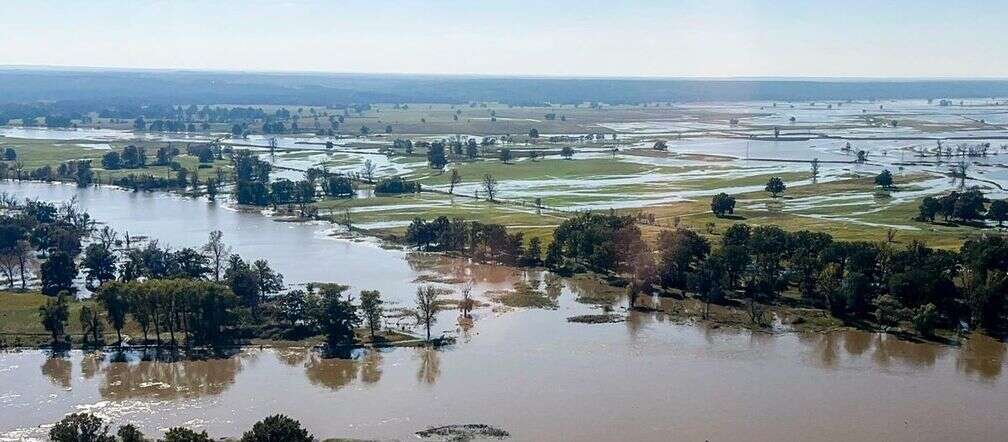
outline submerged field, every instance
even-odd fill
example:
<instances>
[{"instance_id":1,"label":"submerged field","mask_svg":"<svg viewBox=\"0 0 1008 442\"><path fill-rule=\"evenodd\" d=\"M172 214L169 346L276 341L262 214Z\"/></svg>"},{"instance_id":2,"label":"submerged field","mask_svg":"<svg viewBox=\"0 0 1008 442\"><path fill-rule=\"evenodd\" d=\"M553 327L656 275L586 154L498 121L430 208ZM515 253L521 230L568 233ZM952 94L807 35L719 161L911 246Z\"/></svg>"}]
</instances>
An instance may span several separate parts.
<instances>
[{"instance_id":1,"label":"submerged field","mask_svg":"<svg viewBox=\"0 0 1008 442\"><path fill-rule=\"evenodd\" d=\"M1008 131L997 124L1008 109L1002 102L969 101L958 107L913 100L896 102L768 103L600 105L513 107L494 103L375 105L360 112L306 107L298 110L300 126L310 132L317 121L342 116L338 137L310 135L253 135L243 140L224 140L236 149L253 148L274 165L274 178L301 179L304 170L315 166L339 173L359 173L366 161L373 164L376 178L397 176L418 182L431 193L377 196L368 183L360 183L355 199L323 198L316 202L320 214L345 219L348 212L354 228L379 234L402 234L412 218L448 217L502 224L529 237L546 237L563 219L585 210L607 210L654 215L656 223L648 231L682 225L713 234L733 223L776 224L786 228L825 231L841 239L888 240L894 230L896 242L920 239L941 247L954 247L970 235L996 230L915 222L920 199L958 188L949 175L955 159L937 162L926 157L943 138L946 146L987 141L992 147L984 158L971 158L966 186L976 186L993 197L1003 197L1002 186L1008 185L1008 168L999 160ZM25 170L77 159L91 159L102 181L139 172L170 178L175 173L163 165L139 170L101 171L101 155L132 143L152 151L170 144L183 150L188 143L212 140L223 127L211 126L207 134L132 134L120 123L98 120L101 130L4 129L0 147L14 147ZM476 160L448 153L448 166L438 170L429 168L424 148L409 154L385 150L397 137L417 141L484 139L493 137L496 143L480 146ZM716 218L709 212L710 197L724 191L737 199L734 217ZM204 178L231 171L226 160L201 169L195 157L180 155L175 161ZM762 188L771 177L780 177L788 187L780 198L771 198ZM885 168L894 174L895 189L881 192L872 178ZM497 184L495 202L488 201L483 181L490 175ZM812 180L811 161L821 161L817 179ZM514 152L506 164L499 157L501 148ZM559 155L563 147L574 149L570 160ZM658 140L666 143L667 150L651 149ZM453 169L461 177L453 187L450 183ZM864 161L855 161L859 150L865 153ZM540 152L539 158L529 158L531 151ZM539 138L528 135L535 128Z\"/></svg>"}]
</instances>

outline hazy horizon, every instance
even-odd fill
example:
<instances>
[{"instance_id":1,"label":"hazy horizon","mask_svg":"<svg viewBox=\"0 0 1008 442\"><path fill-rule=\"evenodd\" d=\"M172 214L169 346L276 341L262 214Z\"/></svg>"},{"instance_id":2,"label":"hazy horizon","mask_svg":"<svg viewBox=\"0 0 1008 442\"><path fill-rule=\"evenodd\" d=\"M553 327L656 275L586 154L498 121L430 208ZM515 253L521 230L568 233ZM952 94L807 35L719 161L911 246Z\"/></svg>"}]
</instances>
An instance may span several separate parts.
<instances>
[{"instance_id":1,"label":"hazy horizon","mask_svg":"<svg viewBox=\"0 0 1008 442\"><path fill-rule=\"evenodd\" d=\"M317 1L256 2L121 2L97 0L84 9L66 1L30 2L17 0L6 4L0 26L8 35L0 43L0 65L71 68L196 70L254 72L563 77L671 78L995 79L1008 77L1008 49L996 38L984 37L983 30L998 30L999 18L1008 16L1008 5L981 2L895 1L884 5L860 0L837 5L811 4L795 0L627 2L616 5L608 2L560 0L548 4L518 1L474 5L458 1L425 2L396 0L375 4L355 0L334 4Z\"/></svg>"}]
</instances>

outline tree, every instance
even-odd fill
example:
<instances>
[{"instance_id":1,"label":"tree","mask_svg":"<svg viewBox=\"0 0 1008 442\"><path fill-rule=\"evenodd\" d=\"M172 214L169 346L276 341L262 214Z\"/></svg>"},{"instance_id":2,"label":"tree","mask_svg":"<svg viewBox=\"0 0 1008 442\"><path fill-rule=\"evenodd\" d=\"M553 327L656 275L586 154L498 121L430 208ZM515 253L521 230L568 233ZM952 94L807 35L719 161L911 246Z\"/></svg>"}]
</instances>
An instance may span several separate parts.
<instances>
[{"instance_id":1,"label":"tree","mask_svg":"<svg viewBox=\"0 0 1008 442\"><path fill-rule=\"evenodd\" d=\"M7 161L16 161L17 159L17 155L16 150L10 147L8 147L4 149L4 160Z\"/></svg>"},{"instance_id":2,"label":"tree","mask_svg":"<svg viewBox=\"0 0 1008 442\"><path fill-rule=\"evenodd\" d=\"M252 429L244 433L240 442L312 442L316 439L305 430L298 421L284 415L279 415L270 416L260 421L253 425Z\"/></svg>"},{"instance_id":3,"label":"tree","mask_svg":"<svg viewBox=\"0 0 1008 442\"><path fill-rule=\"evenodd\" d=\"M941 204L939 200L933 197L929 196L924 198L923 198L919 207L919 220L924 221L934 222L936 216L941 210Z\"/></svg>"},{"instance_id":4,"label":"tree","mask_svg":"<svg viewBox=\"0 0 1008 442\"><path fill-rule=\"evenodd\" d=\"M432 286L423 286L417 289L416 304L416 316L418 323L424 325L426 332L426 341L429 342L431 338L430 333L431 326L436 322L438 313L442 307L440 303L440 297L443 293L443 290Z\"/></svg>"},{"instance_id":5,"label":"tree","mask_svg":"<svg viewBox=\"0 0 1008 442\"><path fill-rule=\"evenodd\" d=\"M533 139L535 139L539 138L540 135L538 130L536 128L532 128L529 132L529 137Z\"/></svg>"},{"instance_id":6,"label":"tree","mask_svg":"<svg viewBox=\"0 0 1008 442\"><path fill-rule=\"evenodd\" d=\"M316 313L316 320L326 338L330 351L352 344L354 340L354 328L360 324L360 319L357 314L357 310L349 296L344 299L344 293L348 290L349 286L334 284L325 284L320 287L321 296L320 306Z\"/></svg>"},{"instance_id":7,"label":"tree","mask_svg":"<svg viewBox=\"0 0 1008 442\"><path fill-rule=\"evenodd\" d=\"M209 437L206 431L198 433L190 429L179 427L169 428L161 442L213 442L213 439Z\"/></svg>"},{"instance_id":8,"label":"tree","mask_svg":"<svg viewBox=\"0 0 1008 442\"><path fill-rule=\"evenodd\" d=\"M210 260L211 268L213 271L215 281L220 281L221 274L224 269L226 259L230 255L231 249L222 240L222 232L218 230L210 232L208 242L202 246L202 250L207 253Z\"/></svg>"},{"instance_id":9,"label":"tree","mask_svg":"<svg viewBox=\"0 0 1008 442\"><path fill-rule=\"evenodd\" d=\"M464 318L470 318L470 313L476 306L476 301L472 297L472 291L473 285L471 281L463 286L460 291L461 295L461 300L459 303L459 310L461 311Z\"/></svg>"},{"instance_id":10,"label":"tree","mask_svg":"<svg viewBox=\"0 0 1008 442\"><path fill-rule=\"evenodd\" d=\"M110 151L103 155L101 162L103 169L110 170L116 170L122 168L122 161L119 152L115 151Z\"/></svg>"},{"instance_id":11,"label":"tree","mask_svg":"<svg viewBox=\"0 0 1008 442\"><path fill-rule=\"evenodd\" d=\"M461 183L462 179L461 175L455 167L451 171L449 182L450 185L449 190L449 194L453 194L454 187L460 183Z\"/></svg>"},{"instance_id":12,"label":"tree","mask_svg":"<svg viewBox=\"0 0 1008 442\"><path fill-rule=\"evenodd\" d=\"M498 184L496 180L493 176L489 174L485 174L483 181L483 187L487 195L487 199L492 202L495 201L495 197L497 194L497 186Z\"/></svg>"},{"instance_id":13,"label":"tree","mask_svg":"<svg viewBox=\"0 0 1008 442\"><path fill-rule=\"evenodd\" d=\"M445 146L443 142L437 141L430 144L427 152L428 162L431 168L434 169L442 170L447 163L447 159L445 151Z\"/></svg>"},{"instance_id":14,"label":"tree","mask_svg":"<svg viewBox=\"0 0 1008 442\"><path fill-rule=\"evenodd\" d=\"M110 428L101 418L89 413L74 413L65 417L54 425L49 432L49 437L52 442L115 442L116 438L109 434Z\"/></svg>"},{"instance_id":15,"label":"tree","mask_svg":"<svg viewBox=\"0 0 1008 442\"><path fill-rule=\"evenodd\" d=\"M811 162L810 178L815 184L820 174L820 162L818 158L814 158Z\"/></svg>"},{"instance_id":16,"label":"tree","mask_svg":"<svg viewBox=\"0 0 1008 442\"><path fill-rule=\"evenodd\" d=\"M365 290L360 293L361 299L361 309L365 320L369 328L372 341L374 341L376 330L380 330L383 313L383 302L377 290Z\"/></svg>"},{"instance_id":17,"label":"tree","mask_svg":"<svg viewBox=\"0 0 1008 442\"><path fill-rule=\"evenodd\" d=\"M97 243L91 243L85 248L83 260L80 265L84 271L86 276L86 283L89 289L92 290L115 278L115 271L117 259L114 253L110 250L108 245ZM97 286L91 285L94 280L98 282Z\"/></svg>"},{"instance_id":18,"label":"tree","mask_svg":"<svg viewBox=\"0 0 1008 442\"><path fill-rule=\"evenodd\" d=\"M913 311L912 321L915 329L922 335L928 337L932 336L937 323L938 316L936 308L934 304L929 303L919 307Z\"/></svg>"},{"instance_id":19,"label":"tree","mask_svg":"<svg viewBox=\"0 0 1008 442\"><path fill-rule=\"evenodd\" d=\"M765 187L765 191L771 193L772 198L776 198L782 193L786 190L786 186L780 177L771 177L768 181Z\"/></svg>"},{"instance_id":20,"label":"tree","mask_svg":"<svg viewBox=\"0 0 1008 442\"><path fill-rule=\"evenodd\" d=\"M63 251L56 251L42 264L40 269L41 275L42 293L51 296L53 296L65 290L72 290L73 279L76 275L76 267L72 257L67 253Z\"/></svg>"},{"instance_id":21,"label":"tree","mask_svg":"<svg viewBox=\"0 0 1008 442\"><path fill-rule=\"evenodd\" d=\"M117 282L113 282L101 288L98 294L98 300L102 305L106 312L109 320L116 332L117 336L117 346L122 346L122 335L121 333L126 321L126 316L130 309L130 300L123 288L122 283Z\"/></svg>"},{"instance_id":22,"label":"tree","mask_svg":"<svg viewBox=\"0 0 1008 442\"><path fill-rule=\"evenodd\" d=\"M79 314L79 319L83 336L83 340L86 345L89 335L92 337L92 345L97 346L101 345L104 325L102 320L97 310L88 305L82 305Z\"/></svg>"},{"instance_id":23,"label":"tree","mask_svg":"<svg viewBox=\"0 0 1008 442\"><path fill-rule=\"evenodd\" d=\"M891 173L888 169L884 169L880 174L875 177L874 182L877 185L882 187L883 189L888 190L892 188L893 184L893 177Z\"/></svg>"},{"instance_id":24,"label":"tree","mask_svg":"<svg viewBox=\"0 0 1008 442\"><path fill-rule=\"evenodd\" d=\"M117 432L117 435L119 442L146 442L147 440L139 429L132 424L126 424L128 425L121 426Z\"/></svg>"},{"instance_id":25,"label":"tree","mask_svg":"<svg viewBox=\"0 0 1008 442\"><path fill-rule=\"evenodd\" d=\"M509 164L509 163L512 158L512 154L510 149L506 148L502 148L499 152L499 159L505 164Z\"/></svg>"},{"instance_id":26,"label":"tree","mask_svg":"<svg viewBox=\"0 0 1008 442\"><path fill-rule=\"evenodd\" d=\"M60 341L60 337L64 335L65 327L69 317L69 307L66 299L67 295L65 292L59 294L56 298L48 300L45 305L41 306L39 310L40 321L44 328L51 333L54 348Z\"/></svg>"},{"instance_id":27,"label":"tree","mask_svg":"<svg viewBox=\"0 0 1008 442\"><path fill-rule=\"evenodd\" d=\"M574 154L574 149L570 146L564 146L561 150L561 155L564 159L569 160L571 160Z\"/></svg>"},{"instance_id":28,"label":"tree","mask_svg":"<svg viewBox=\"0 0 1008 442\"><path fill-rule=\"evenodd\" d=\"M734 213L735 201L734 197L722 192L713 196L711 203L711 211L718 217L722 217L726 214L730 214Z\"/></svg>"},{"instance_id":29,"label":"tree","mask_svg":"<svg viewBox=\"0 0 1008 442\"><path fill-rule=\"evenodd\" d=\"M374 177L376 170L376 166L370 159L366 159L362 167L361 172L362 176L370 183L374 183Z\"/></svg>"},{"instance_id":30,"label":"tree","mask_svg":"<svg viewBox=\"0 0 1008 442\"><path fill-rule=\"evenodd\" d=\"M668 148L667 142L664 140L658 140L653 144L652 148L656 150L666 151Z\"/></svg>"},{"instance_id":31,"label":"tree","mask_svg":"<svg viewBox=\"0 0 1008 442\"><path fill-rule=\"evenodd\" d=\"M1003 225L1004 221L1008 220L1008 201L1004 200L993 200L988 209L987 217L992 220L997 222L998 228Z\"/></svg>"}]
</instances>

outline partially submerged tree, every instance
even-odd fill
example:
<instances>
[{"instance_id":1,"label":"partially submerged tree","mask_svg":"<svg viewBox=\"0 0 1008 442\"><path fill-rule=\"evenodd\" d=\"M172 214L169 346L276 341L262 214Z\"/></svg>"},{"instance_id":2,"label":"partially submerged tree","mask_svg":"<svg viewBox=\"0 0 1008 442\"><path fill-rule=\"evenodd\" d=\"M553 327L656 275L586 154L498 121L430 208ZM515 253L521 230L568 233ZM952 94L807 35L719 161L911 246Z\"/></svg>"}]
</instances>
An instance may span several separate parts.
<instances>
[{"instance_id":1,"label":"partially submerged tree","mask_svg":"<svg viewBox=\"0 0 1008 442\"><path fill-rule=\"evenodd\" d=\"M378 290L365 290L360 293L361 298L360 305L361 310L369 329L372 342L374 341L376 332L381 329L381 325L383 314L383 301Z\"/></svg>"},{"instance_id":2,"label":"partially submerged tree","mask_svg":"<svg viewBox=\"0 0 1008 442\"><path fill-rule=\"evenodd\" d=\"M496 179L490 174L486 174L483 178L482 184L487 196L487 199L492 202L494 201L497 194L497 188L498 184Z\"/></svg>"},{"instance_id":3,"label":"partially submerged tree","mask_svg":"<svg viewBox=\"0 0 1008 442\"><path fill-rule=\"evenodd\" d=\"M437 315L441 308L440 300L443 290L433 286L423 286L417 289L416 304L416 317L419 324L423 325L426 331L426 341L430 342L431 336L430 329L437 319Z\"/></svg>"}]
</instances>

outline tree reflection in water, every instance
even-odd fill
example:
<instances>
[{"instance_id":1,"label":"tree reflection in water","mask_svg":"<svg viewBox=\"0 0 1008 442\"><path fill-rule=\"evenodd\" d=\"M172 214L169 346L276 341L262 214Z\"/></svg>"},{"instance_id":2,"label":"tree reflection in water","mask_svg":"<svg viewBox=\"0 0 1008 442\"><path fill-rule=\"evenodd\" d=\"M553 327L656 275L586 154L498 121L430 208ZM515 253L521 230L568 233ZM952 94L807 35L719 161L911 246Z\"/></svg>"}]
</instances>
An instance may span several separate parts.
<instances>
[{"instance_id":1,"label":"tree reflection in water","mask_svg":"<svg viewBox=\"0 0 1008 442\"><path fill-rule=\"evenodd\" d=\"M162 361L145 352L135 357L130 355L127 362L111 362L102 368L104 379L98 390L104 400L115 400L141 398L155 398L164 400L207 396L220 394L232 386L245 360L253 356L243 353L227 357L192 360Z\"/></svg>"},{"instance_id":2,"label":"tree reflection in water","mask_svg":"<svg viewBox=\"0 0 1008 442\"><path fill-rule=\"evenodd\" d=\"M381 380L382 372L381 368L382 358L379 350L358 350L340 357L331 357L312 351L306 352L305 373L308 380L314 385L318 385L334 390L338 390L350 384L359 378L362 382L370 384L376 383Z\"/></svg>"},{"instance_id":3,"label":"tree reflection in water","mask_svg":"<svg viewBox=\"0 0 1008 442\"><path fill-rule=\"evenodd\" d=\"M417 381L428 384L435 384L440 374L440 357L437 350L431 347L425 346L416 348L416 353L419 359L419 364L417 374Z\"/></svg>"},{"instance_id":4,"label":"tree reflection in water","mask_svg":"<svg viewBox=\"0 0 1008 442\"><path fill-rule=\"evenodd\" d=\"M956 361L956 366L958 370L967 375L976 375L985 381L994 381L1000 376L1005 359L1006 351L1006 343L979 333L973 333L965 342L960 349Z\"/></svg>"},{"instance_id":5,"label":"tree reflection in water","mask_svg":"<svg viewBox=\"0 0 1008 442\"><path fill-rule=\"evenodd\" d=\"M72 364L65 353L52 353L40 367L42 374L46 376L52 384L68 389L71 388L71 376Z\"/></svg>"}]
</instances>

